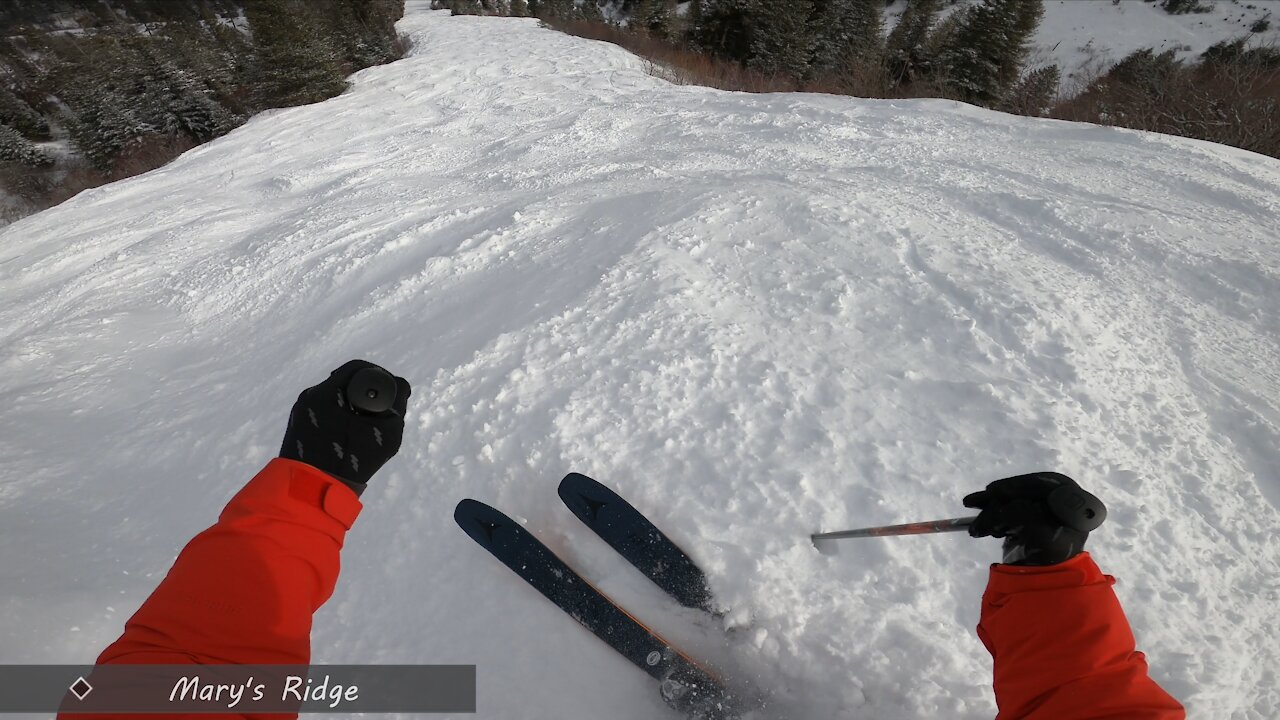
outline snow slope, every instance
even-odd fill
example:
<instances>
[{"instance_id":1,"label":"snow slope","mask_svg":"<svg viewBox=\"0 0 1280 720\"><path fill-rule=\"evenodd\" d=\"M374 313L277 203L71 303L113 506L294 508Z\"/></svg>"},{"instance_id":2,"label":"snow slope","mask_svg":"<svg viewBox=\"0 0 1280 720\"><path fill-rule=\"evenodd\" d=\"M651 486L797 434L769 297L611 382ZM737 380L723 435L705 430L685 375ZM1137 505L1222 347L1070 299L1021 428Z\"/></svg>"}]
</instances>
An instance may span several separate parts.
<instances>
[{"instance_id":1,"label":"snow slope","mask_svg":"<svg viewBox=\"0 0 1280 720\"><path fill-rule=\"evenodd\" d=\"M1136 50L1153 47L1157 52L1175 48L1180 59L1193 60L1215 43L1251 34L1253 43L1280 43L1280 0L1204 0L1214 8L1211 12L1170 15L1154 0L1044 0L1045 13L1037 29L1028 59L1028 67L1056 64L1062 69L1061 90L1072 94L1095 76ZM886 26L892 28L907 5L904 0L895 0L886 10ZM1262 33L1250 34L1255 21L1270 19L1270 27ZM977 0L960 0L943 11L950 14Z\"/></svg>"},{"instance_id":2,"label":"snow slope","mask_svg":"<svg viewBox=\"0 0 1280 720\"><path fill-rule=\"evenodd\" d=\"M1255 44L1280 42L1280 0L1205 0L1214 8L1211 12L1171 15L1155 3L1142 0L1045 0L1045 14L1035 36L1031 60L1040 64L1057 63L1063 70L1063 88L1074 89L1074 83L1088 82L1096 71L1104 70L1136 50L1150 47L1160 52L1174 48L1179 58L1192 61L1215 43L1251 34ZM1268 30L1254 34L1249 31L1255 22L1265 18L1270 19Z\"/></svg>"},{"instance_id":3,"label":"snow slope","mask_svg":"<svg viewBox=\"0 0 1280 720\"><path fill-rule=\"evenodd\" d=\"M1109 502L1112 518L1089 543L1117 586L1155 675L1201 719L1278 717L1280 530L1280 162L1199 142L1100 127L1018 118L942 101L869 101L813 95L746 95L665 84L620 48L561 35L526 20L457 17L412 5L401 26L415 44L410 58L356 74L351 91L322 104L270 113L152 173L94 190L0 231L0 663L90 662L162 576L177 551L276 450L295 394L352 356L377 360L415 383L403 452L375 479L347 545L339 590L315 621L316 662L478 663L481 718L668 718L651 683L472 544L450 519L456 501L473 496L508 511L636 613L773 696L760 718L992 718L989 661L972 631L995 542L948 536L859 541L835 559L813 552L808 532L961 514L959 497L1002 475L1050 467L1070 473ZM554 486L571 469L616 486L705 564L735 630L726 643L701 618L678 612L561 507Z\"/></svg>"}]
</instances>

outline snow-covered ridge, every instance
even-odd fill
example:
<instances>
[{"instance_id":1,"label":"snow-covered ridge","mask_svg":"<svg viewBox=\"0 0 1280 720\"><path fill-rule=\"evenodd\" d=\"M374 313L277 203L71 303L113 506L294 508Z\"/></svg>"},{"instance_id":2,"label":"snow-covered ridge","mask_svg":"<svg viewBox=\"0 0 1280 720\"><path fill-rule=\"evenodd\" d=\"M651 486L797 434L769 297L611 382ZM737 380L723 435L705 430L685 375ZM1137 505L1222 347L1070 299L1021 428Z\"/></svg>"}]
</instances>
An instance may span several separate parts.
<instances>
[{"instance_id":1,"label":"snow-covered ridge","mask_svg":"<svg viewBox=\"0 0 1280 720\"><path fill-rule=\"evenodd\" d=\"M545 31L529 20L447 16L413 3L401 27L414 40L411 58L356 74L351 91L322 104L267 113L155 172L98 189L0 230L0 630L0 662L89 662L154 586L180 547L275 452L295 393L352 356L377 360L412 380L415 388L403 452L374 481L345 551L343 581L315 623L316 662L478 663L481 718L667 718L652 684L475 547L449 519L457 499L474 496L511 514L643 619L775 695L764 718L993 718L989 662L972 631L993 544L952 536L867 542L836 559L817 555L806 540L813 530L958 515L960 496L1001 475L1048 467L1070 473L1108 502L1112 517L1089 545L1117 585L1156 677L1200 718L1248 720L1280 716L1277 686L1280 500L1280 162L1226 147L1114 129L1013 117L942 101L870 101L814 95L747 95L665 84L620 48ZM561 507L554 486L571 469L605 480L650 514L705 566L738 631L727 647L697 618L678 612Z\"/></svg>"}]
</instances>

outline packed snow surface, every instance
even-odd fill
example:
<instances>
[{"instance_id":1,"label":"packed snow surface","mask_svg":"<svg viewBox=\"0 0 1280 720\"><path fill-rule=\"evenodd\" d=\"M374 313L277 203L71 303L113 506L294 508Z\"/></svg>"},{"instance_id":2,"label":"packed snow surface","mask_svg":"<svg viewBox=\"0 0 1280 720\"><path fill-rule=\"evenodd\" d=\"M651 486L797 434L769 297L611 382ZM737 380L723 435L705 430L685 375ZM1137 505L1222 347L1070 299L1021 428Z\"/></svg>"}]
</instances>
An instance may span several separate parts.
<instances>
[{"instance_id":1,"label":"packed snow surface","mask_svg":"<svg viewBox=\"0 0 1280 720\"><path fill-rule=\"evenodd\" d=\"M1280 717L1280 545L1280 161L1214 145L1116 129L1013 117L945 101L872 101L814 95L750 95L666 84L620 48L543 30L532 20L448 16L413 3L401 26L415 48L404 61L359 72L347 94L317 105L272 112L152 173L94 190L0 230L0 664L91 662L158 582L185 541L212 522L227 499L275 454L295 395L353 356L380 362L414 383L404 449L369 486L364 513L349 536L338 592L315 619L316 663L477 663L480 718L669 718L652 683L468 540L450 518L456 501L471 496L507 511L640 617L770 697L758 719L994 717L990 660L972 631L996 542L957 535L848 541L834 558L814 552L809 532L965 514L959 498L1001 476L1040 469L1063 470L1104 498L1112 512L1089 546L1116 586L1156 677L1200 719ZM728 614L716 621L678 610L562 507L554 488L567 471L585 472L620 490L704 565Z\"/></svg>"}]
</instances>

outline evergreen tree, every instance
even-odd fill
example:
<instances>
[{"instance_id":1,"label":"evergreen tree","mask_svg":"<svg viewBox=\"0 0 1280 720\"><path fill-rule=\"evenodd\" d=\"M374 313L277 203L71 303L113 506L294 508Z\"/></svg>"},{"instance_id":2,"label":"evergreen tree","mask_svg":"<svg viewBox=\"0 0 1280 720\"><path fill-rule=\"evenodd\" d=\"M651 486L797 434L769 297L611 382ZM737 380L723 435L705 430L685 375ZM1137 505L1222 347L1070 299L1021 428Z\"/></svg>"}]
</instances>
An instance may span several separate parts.
<instances>
[{"instance_id":1,"label":"evergreen tree","mask_svg":"<svg viewBox=\"0 0 1280 720\"><path fill-rule=\"evenodd\" d=\"M694 46L704 51L723 58L744 62L750 57L750 38L752 21L751 8L752 0L694 0L698 8L694 13L695 19L690 29L690 37Z\"/></svg>"},{"instance_id":2,"label":"evergreen tree","mask_svg":"<svg viewBox=\"0 0 1280 720\"><path fill-rule=\"evenodd\" d=\"M162 54L155 44L136 38L131 42L132 56L128 67L133 77L134 88L130 95L132 113L157 132L171 136L182 135L198 142L203 142L218 136L238 125L240 119L212 99L212 91L196 73L179 66L175 60Z\"/></svg>"},{"instance_id":3,"label":"evergreen tree","mask_svg":"<svg viewBox=\"0 0 1280 720\"><path fill-rule=\"evenodd\" d=\"M393 60L400 55L394 23L403 16L404 3L391 0L334 0L335 6L332 17L330 34L341 41L346 59L354 69L361 69Z\"/></svg>"},{"instance_id":4,"label":"evergreen tree","mask_svg":"<svg viewBox=\"0 0 1280 720\"><path fill-rule=\"evenodd\" d=\"M928 42L931 30L943 5L943 0L911 0L887 40L885 52L885 64L893 82L905 85L929 74L932 65Z\"/></svg>"},{"instance_id":5,"label":"evergreen tree","mask_svg":"<svg viewBox=\"0 0 1280 720\"><path fill-rule=\"evenodd\" d=\"M47 140L51 138L50 129L46 120L25 101L6 88L0 87L0 123L8 126L28 138L38 140Z\"/></svg>"},{"instance_id":6,"label":"evergreen tree","mask_svg":"<svg viewBox=\"0 0 1280 720\"><path fill-rule=\"evenodd\" d=\"M535 10L536 16L540 18L567 18L571 13L573 8L573 4L572 0L538 0L536 5L531 1L531 9Z\"/></svg>"},{"instance_id":7,"label":"evergreen tree","mask_svg":"<svg viewBox=\"0 0 1280 720\"><path fill-rule=\"evenodd\" d=\"M1205 13L1211 12L1214 8L1213 3L1206 3L1201 0L1162 0L1161 6L1170 14Z\"/></svg>"},{"instance_id":8,"label":"evergreen tree","mask_svg":"<svg viewBox=\"0 0 1280 720\"><path fill-rule=\"evenodd\" d=\"M657 37L670 38L676 36L677 5L675 0L640 0L635 5L630 15L629 26L643 29L649 34Z\"/></svg>"},{"instance_id":9,"label":"evergreen tree","mask_svg":"<svg viewBox=\"0 0 1280 720\"><path fill-rule=\"evenodd\" d=\"M253 0L245 9L252 30L255 48L253 77L256 87L260 107L287 106L318 101L339 94L346 87L337 49L315 5L297 0Z\"/></svg>"},{"instance_id":10,"label":"evergreen tree","mask_svg":"<svg viewBox=\"0 0 1280 720\"><path fill-rule=\"evenodd\" d=\"M818 76L847 70L855 66L870 64L882 55L883 0L815 0L809 24L812 52L807 72L808 76Z\"/></svg>"},{"instance_id":11,"label":"evergreen tree","mask_svg":"<svg viewBox=\"0 0 1280 720\"><path fill-rule=\"evenodd\" d=\"M577 7L577 12L582 19L593 22L604 22L604 15L597 0L581 0L581 2Z\"/></svg>"},{"instance_id":12,"label":"evergreen tree","mask_svg":"<svg viewBox=\"0 0 1280 720\"><path fill-rule=\"evenodd\" d=\"M749 6L749 38L747 63L749 67L768 74L783 75L798 78L805 74L812 51L812 39L809 34L810 28L808 21L813 9L813 0L789 0L785 3L772 0L751 0Z\"/></svg>"},{"instance_id":13,"label":"evergreen tree","mask_svg":"<svg viewBox=\"0 0 1280 720\"><path fill-rule=\"evenodd\" d=\"M97 170L105 172L110 170L115 160L124 149L154 130L128 109L128 100L108 88L100 90L82 90L70 98L69 104L76 114L66 119L70 137L78 150Z\"/></svg>"},{"instance_id":14,"label":"evergreen tree","mask_svg":"<svg viewBox=\"0 0 1280 720\"><path fill-rule=\"evenodd\" d=\"M579 2L575 0L541 0L535 4L532 0L529 3L531 13L535 13L538 18L557 18L563 20L584 20L600 22L604 19L596 0L583 0Z\"/></svg>"},{"instance_id":15,"label":"evergreen tree","mask_svg":"<svg viewBox=\"0 0 1280 720\"><path fill-rule=\"evenodd\" d=\"M1183 66L1173 48L1157 54L1150 47L1133 52L1124 58L1111 69L1099 82L1106 84L1123 84L1147 96L1158 99L1166 94L1167 90L1182 72Z\"/></svg>"},{"instance_id":16,"label":"evergreen tree","mask_svg":"<svg viewBox=\"0 0 1280 720\"><path fill-rule=\"evenodd\" d=\"M1020 75L1022 63L1027 53L1027 45L1043 14L1043 0L986 0L965 10L939 59L945 70L947 81L962 100L990 107L1000 100Z\"/></svg>"},{"instance_id":17,"label":"evergreen tree","mask_svg":"<svg viewBox=\"0 0 1280 720\"><path fill-rule=\"evenodd\" d=\"M1041 116L1046 114L1058 92L1061 75L1059 67L1055 64L1036 69L1026 74L1009 92L1001 105L1002 110L1019 114L1033 116Z\"/></svg>"},{"instance_id":18,"label":"evergreen tree","mask_svg":"<svg viewBox=\"0 0 1280 720\"><path fill-rule=\"evenodd\" d=\"M51 165L54 159L44 151L37 147L15 129L6 124L0 124L0 162L15 162L25 166L36 167Z\"/></svg>"}]
</instances>

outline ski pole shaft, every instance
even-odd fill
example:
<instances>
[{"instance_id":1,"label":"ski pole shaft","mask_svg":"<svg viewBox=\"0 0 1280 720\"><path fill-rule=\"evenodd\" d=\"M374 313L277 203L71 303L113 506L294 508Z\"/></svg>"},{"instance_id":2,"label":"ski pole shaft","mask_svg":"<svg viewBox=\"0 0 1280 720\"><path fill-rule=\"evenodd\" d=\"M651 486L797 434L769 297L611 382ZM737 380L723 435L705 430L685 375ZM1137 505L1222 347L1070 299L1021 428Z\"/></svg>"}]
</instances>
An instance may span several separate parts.
<instances>
[{"instance_id":1,"label":"ski pole shaft","mask_svg":"<svg viewBox=\"0 0 1280 720\"><path fill-rule=\"evenodd\" d=\"M821 540L832 540L845 538L866 537L875 537L967 531L976 517L958 518L935 520L904 524L856 529L834 532L812 534L810 539L816 543Z\"/></svg>"}]
</instances>

